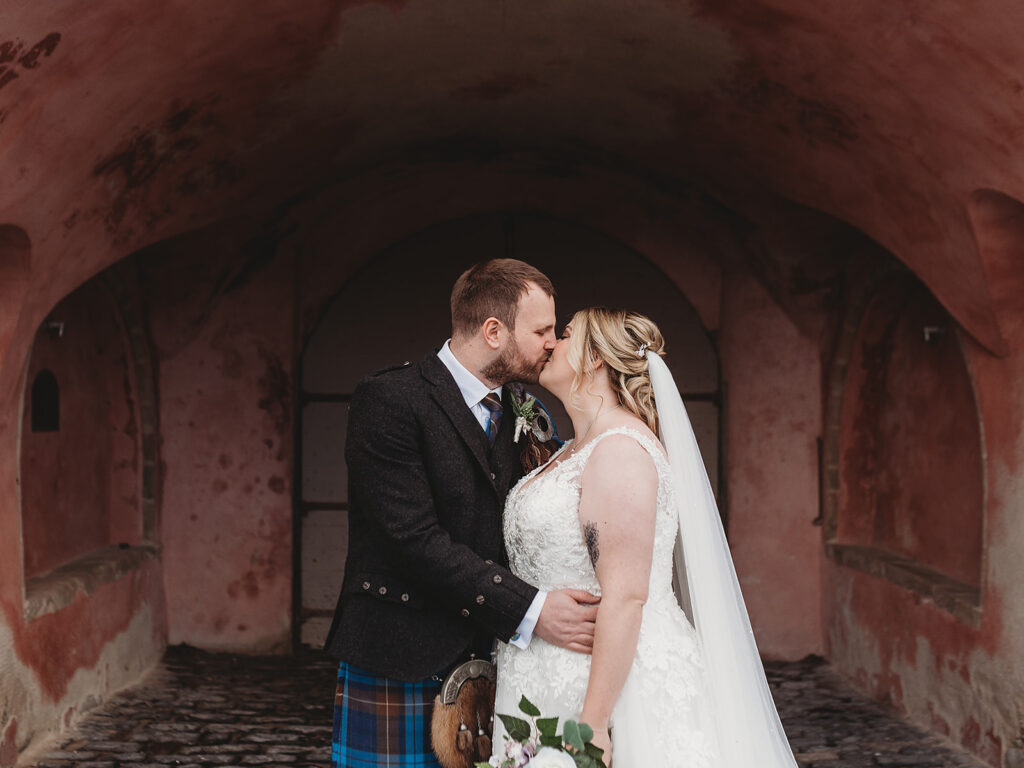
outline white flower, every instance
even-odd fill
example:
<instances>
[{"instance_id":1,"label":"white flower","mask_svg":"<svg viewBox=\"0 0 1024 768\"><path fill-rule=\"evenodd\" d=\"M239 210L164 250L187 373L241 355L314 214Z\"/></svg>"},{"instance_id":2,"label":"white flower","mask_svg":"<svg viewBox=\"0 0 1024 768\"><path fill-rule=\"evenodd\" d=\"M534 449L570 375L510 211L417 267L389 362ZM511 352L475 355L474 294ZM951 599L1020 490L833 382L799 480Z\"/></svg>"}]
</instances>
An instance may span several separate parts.
<instances>
[{"instance_id":1,"label":"white flower","mask_svg":"<svg viewBox=\"0 0 1024 768\"><path fill-rule=\"evenodd\" d=\"M528 425L526 419L521 416L516 417L515 425L514 442L518 443L520 436L523 431Z\"/></svg>"},{"instance_id":2,"label":"white flower","mask_svg":"<svg viewBox=\"0 0 1024 768\"><path fill-rule=\"evenodd\" d=\"M530 768L576 768L573 758L567 753L551 747L542 747L529 763Z\"/></svg>"}]
</instances>

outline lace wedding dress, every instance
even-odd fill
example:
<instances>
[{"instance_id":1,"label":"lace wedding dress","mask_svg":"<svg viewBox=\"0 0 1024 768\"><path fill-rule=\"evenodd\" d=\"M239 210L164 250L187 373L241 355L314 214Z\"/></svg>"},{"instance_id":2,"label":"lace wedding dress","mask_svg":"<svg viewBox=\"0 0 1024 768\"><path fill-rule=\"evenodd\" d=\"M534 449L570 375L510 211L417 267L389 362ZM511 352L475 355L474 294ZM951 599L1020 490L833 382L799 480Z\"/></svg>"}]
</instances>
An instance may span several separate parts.
<instances>
[{"instance_id":1,"label":"lace wedding dress","mask_svg":"<svg viewBox=\"0 0 1024 768\"><path fill-rule=\"evenodd\" d=\"M669 464L656 443L636 430L622 426L599 434L584 448L543 474L540 467L521 479L508 496L504 517L504 535L512 573L545 591L574 587L600 595L600 588L582 535L578 515L583 470L597 443L611 435L628 435L646 449L656 466L659 479L655 535L648 599L644 607L637 649L628 678L613 711L611 723L614 768L710 768L716 766L715 741L707 705L701 645L693 627L679 606L672 588L673 551L679 525ZM517 707L522 695L538 706L544 717L559 716L560 723L580 716L588 683L591 657L558 648L534 636L526 650L498 643L496 713L522 716ZM504 728L496 717L493 742L494 755L504 757ZM553 460L568 448L566 444Z\"/></svg>"}]
</instances>

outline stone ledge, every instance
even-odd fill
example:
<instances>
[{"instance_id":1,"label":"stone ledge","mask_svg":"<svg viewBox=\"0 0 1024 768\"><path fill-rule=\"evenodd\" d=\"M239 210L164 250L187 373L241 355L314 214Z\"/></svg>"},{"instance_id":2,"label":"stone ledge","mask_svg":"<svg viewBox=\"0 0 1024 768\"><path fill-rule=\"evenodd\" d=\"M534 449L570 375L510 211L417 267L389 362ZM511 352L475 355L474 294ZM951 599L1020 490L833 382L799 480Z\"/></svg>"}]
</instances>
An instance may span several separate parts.
<instances>
[{"instance_id":1,"label":"stone ledge","mask_svg":"<svg viewBox=\"0 0 1024 768\"><path fill-rule=\"evenodd\" d=\"M975 628L979 626L981 617L981 604L980 589L956 580L932 568L902 556L874 547L828 542L826 546L826 554L837 563L884 579L932 600L939 607Z\"/></svg>"},{"instance_id":2,"label":"stone ledge","mask_svg":"<svg viewBox=\"0 0 1024 768\"><path fill-rule=\"evenodd\" d=\"M111 582L136 569L143 563L157 556L157 549L149 544L122 548L115 546L107 547L77 558L58 567L49 573L27 579L25 585L25 620L30 621L44 615L55 612L71 604L80 591L90 596L100 585Z\"/></svg>"}]
</instances>

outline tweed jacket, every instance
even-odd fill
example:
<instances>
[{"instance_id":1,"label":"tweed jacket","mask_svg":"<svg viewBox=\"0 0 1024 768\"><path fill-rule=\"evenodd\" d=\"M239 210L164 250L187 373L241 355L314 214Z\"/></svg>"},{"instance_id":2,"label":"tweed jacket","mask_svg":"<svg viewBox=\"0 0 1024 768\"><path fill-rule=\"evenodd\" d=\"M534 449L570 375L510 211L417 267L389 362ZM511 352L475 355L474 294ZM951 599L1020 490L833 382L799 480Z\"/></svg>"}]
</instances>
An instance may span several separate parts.
<instances>
[{"instance_id":1,"label":"tweed jacket","mask_svg":"<svg viewBox=\"0 0 1024 768\"><path fill-rule=\"evenodd\" d=\"M350 409L345 452L349 473L349 546L343 583L325 648L335 657L378 675L406 681L419 681L452 665L484 634L508 640L515 632L538 591L507 570L502 537L502 510L509 488L522 475L508 388L504 387L505 414L493 447L463 398L451 374L435 353L418 364L382 371L361 381L354 394Z\"/></svg>"}]
</instances>

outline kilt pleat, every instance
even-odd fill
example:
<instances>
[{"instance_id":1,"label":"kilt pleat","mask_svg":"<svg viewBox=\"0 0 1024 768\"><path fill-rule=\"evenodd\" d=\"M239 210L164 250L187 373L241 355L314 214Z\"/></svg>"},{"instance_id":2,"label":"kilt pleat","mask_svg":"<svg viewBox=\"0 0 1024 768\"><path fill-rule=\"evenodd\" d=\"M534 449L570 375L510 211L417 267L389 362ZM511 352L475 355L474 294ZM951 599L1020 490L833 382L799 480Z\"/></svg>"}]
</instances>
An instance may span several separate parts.
<instances>
[{"instance_id":1,"label":"kilt pleat","mask_svg":"<svg viewBox=\"0 0 1024 768\"><path fill-rule=\"evenodd\" d=\"M339 768L441 768L431 748L429 730L435 696L440 692L441 683L430 679L414 683L405 682L377 676L342 662L339 666L335 703L332 745L332 765Z\"/></svg>"}]
</instances>

